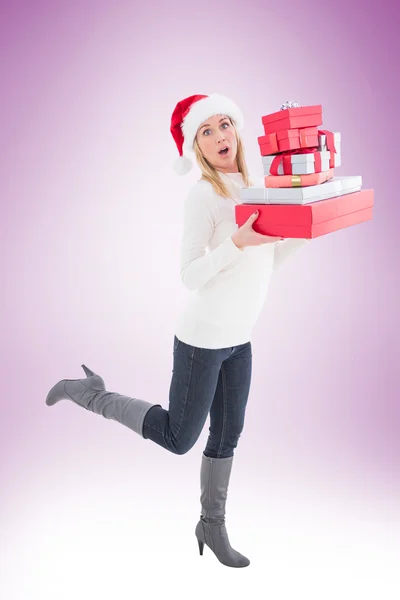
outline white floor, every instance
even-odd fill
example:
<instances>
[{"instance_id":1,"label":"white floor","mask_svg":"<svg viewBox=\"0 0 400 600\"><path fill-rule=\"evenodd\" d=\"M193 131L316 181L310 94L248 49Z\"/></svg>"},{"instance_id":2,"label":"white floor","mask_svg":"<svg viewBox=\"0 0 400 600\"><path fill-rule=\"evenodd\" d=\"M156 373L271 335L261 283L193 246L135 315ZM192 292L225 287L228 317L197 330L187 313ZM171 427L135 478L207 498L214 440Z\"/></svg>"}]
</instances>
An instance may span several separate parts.
<instances>
[{"instance_id":1,"label":"white floor","mask_svg":"<svg viewBox=\"0 0 400 600\"><path fill-rule=\"evenodd\" d=\"M194 531L199 514L198 477L199 451L176 457L147 446L147 462L139 459L118 461L105 450L99 460L94 461L89 447L85 455L54 450L54 456L23 479L15 480L15 487L3 497L1 510L0 575L0 598L7 600L60 600L158 598L166 600L268 598L275 600L397 600L400 596L400 509L388 489L358 488L309 471L307 477L282 465L279 469L246 470L243 456L236 462L232 476L227 505L227 526L232 546L250 558L251 566L241 569L228 568L219 563L208 547L200 557Z\"/></svg>"}]
</instances>

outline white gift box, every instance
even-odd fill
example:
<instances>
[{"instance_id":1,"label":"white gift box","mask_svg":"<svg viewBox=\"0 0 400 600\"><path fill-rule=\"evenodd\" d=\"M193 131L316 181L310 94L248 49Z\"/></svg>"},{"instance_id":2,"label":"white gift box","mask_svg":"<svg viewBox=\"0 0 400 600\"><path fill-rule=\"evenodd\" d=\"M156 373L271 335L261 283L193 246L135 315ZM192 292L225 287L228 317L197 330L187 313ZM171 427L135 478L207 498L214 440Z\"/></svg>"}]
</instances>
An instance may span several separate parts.
<instances>
[{"instance_id":1,"label":"white gift box","mask_svg":"<svg viewBox=\"0 0 400 600\"><path fill-rule=\"evenodd\" d=\"M334 178L332 179L336 179L341 180L342 191L342 195L347 193L351 193L355 191L359 191L361 189L362 181L362 176L343 176ZM356 187L359 189L354 189Z\"/></svg>"},{"instance_id":2,"label":"white gift box","mask_svg":"<svg viewBox=\"0 0 400 600\"><path fill-rule=\"evenodd\" d=\"M292 174L295 175L300 175L304 174L315 173L315 153L305 153L301 154L291 154ZM270 169L273 161L277 155L269 155L267 156L262 156L262 159L265 176L271 175ZM321 171L323 172L329 170L330 152L328 151L321 151ZM284 175L283 164L281 161L278 168L278 175Z\"/></svg>"},{"instance_id":3,"label":"white gift box","mask_svg":"<svg viewBox=\"0 0 400 600\"><path fill-rule=\"evenodd\" d=\"M333 132L334 144L336 149L340 148L341 144L341 133L339 132ZM326 145L326 134L322 134L318 136L319 138L319 150L327 150Z\"/></svg>"},{"instance_id":4,"label":"white gift box","mask_svg":"<svg viewBox=\"0 0 400 600\"><path fill-rule=\"evenodd\" d=\"M266 188L260 185L261 186L253 186L245 187L240 189L240 194L242 203L265 203L265 190Z\"/></svg>"},{"instance_id":5,"label":"white gift box","mask_svg":"<svg viewBox=\"0 0 400 600\"><path fill-rule=\"evenodd\" d=\"M334 177L328 181L317 185L304 187L286 188L269 188L258 186L252 186L245 188L241 188L241 199L243 204L306 204L355 192L360 191L362 184L362 176L344 176L340 177Z\"/></svg>"},{"instance_id":6,"label":"white gift box","mask_svg":"<svg viewBox=\"0 0 400 600\"><path fill-rule=\"evenodd\" d=\"M341 132L333 132L334 143L335 147L336 153L334 153L334 162L333 167L337 167L341 166ZM322 133L319 137L319 151L327 151L326 142L326 135Z\"/></svg>"},{"instance_id":7,"label":"white gift box","mask_svg":"<svg viewBox=\"0 0 400 600\"><path fill-rule=\"evenodd\" d=\"M335 145L336 153L333 154L333 168L342 166L341 165L341 152L340 147L341 146L337 147Z\"/></svg>"}]
</instances>

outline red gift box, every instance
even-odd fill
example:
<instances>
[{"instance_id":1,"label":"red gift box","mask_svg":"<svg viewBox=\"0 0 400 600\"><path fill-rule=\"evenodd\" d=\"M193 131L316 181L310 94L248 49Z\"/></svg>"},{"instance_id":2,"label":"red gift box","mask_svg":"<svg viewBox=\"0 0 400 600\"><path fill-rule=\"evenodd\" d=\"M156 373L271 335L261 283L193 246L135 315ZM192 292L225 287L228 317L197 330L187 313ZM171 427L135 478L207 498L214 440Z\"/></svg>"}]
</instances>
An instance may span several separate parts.
<instances>
[{"instance_id":1,"label":"red gift box","mask_svg":"<svg viewBox=\"0 0 400 600\"><path fill-rule=\"evenodd\" d=\"M323 172L298 175L270 175L264 176L264 184L266 188L278 188L301 187L306 187L314 185L319 185L333 178L334 172L332 168L327 171Z\"/></svg>"},{"instance_id":2,"label":"red gift box","mask_svg":"<svg viewBox=\"0 0 400 600\"><path fill-rule=\"evenodd\" d=\"M284 109L268 115L262 116L262 121L264 128L266 134L279 132L279 131L298 128L312 127L322 125L322 105L312 105L314 106L299 107Z\"/></svg>"},{"instance_id":3,"label":"red gift box","mask_svg":"<svg viewBox=\"0 0 400 600\"><path fill-rule=\"evenodd\" d=\"M260 152L262 156L266 156L272 154L276 154L280 152L279 144L277 138L276 133L271 133L273 134L269 134L262 136L257 137L260 148Z\"/></svg>"},{"instance_id":4,"label":"red gift box","mask_svg":"<svg viewBox=\"0 0 400 600\"><path fill-rule=\"evenodd\" d=\"M260 204L240 204L235 206L235 216L238 227L242 226L256 209L260 212L253 225L254 231L266 235L288 238L314 238L372 219L374 192L373 188L337 197L302 205Z\"/></svg>"},{"instance_id":5,"label":"red gift box","mask_svg":"<svg viewBox=\"0 0 400 600\"><path fill-rule=\"evenodd\" d=\"M263 136L258 136L258 141L260 148L260 152L263 157L271 154L303 148L309 148L318 147L319 141L318 131L317 127L305 127L288 130L284 130L274 133L267 134Z\"/></svg>"},{"instance_id":6,"label":"red gift box","mask_svg":"<svg viewBox=\"0 0 400 600\"><path fill-rule=\"evenodd\" d=\"M303 128L299 128L283 130L276 132L276 136L278 141L286 140L289 138L296 138L300 136L300 140L302 141L308 136L317 136L317 145L320 141L318 137L320 130L316 127L305 127Z\"/></svg>"}]
</instances>

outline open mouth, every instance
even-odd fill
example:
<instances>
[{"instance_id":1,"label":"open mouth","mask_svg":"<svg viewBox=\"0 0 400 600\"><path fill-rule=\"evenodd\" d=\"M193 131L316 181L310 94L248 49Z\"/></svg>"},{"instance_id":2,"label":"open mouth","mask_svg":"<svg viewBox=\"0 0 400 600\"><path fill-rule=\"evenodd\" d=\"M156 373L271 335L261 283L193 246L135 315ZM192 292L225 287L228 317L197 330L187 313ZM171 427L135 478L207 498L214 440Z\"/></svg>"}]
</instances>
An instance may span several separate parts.
<instances>
[{"instance_id":1,"label":"open mouth","mask_svg":"<svg viewBox=\"0 0 400 600\"><path fill-rule=\"evenodd\" d=\"M229 147L225 147L219 151L219 154L222 156L226 156L230 151Z\"/></svg>"}]
</instances>

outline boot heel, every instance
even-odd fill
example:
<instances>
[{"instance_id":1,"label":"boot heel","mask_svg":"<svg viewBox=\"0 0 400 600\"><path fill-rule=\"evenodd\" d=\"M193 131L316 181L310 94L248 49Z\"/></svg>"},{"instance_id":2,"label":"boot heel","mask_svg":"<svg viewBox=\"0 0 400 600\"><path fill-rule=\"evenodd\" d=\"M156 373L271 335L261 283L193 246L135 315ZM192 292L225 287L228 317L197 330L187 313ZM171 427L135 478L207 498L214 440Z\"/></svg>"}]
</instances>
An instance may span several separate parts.
<instances>
[{"instance_id":1,"label":"boot heel","mask_svg":"<svg viewBox=\"0 0 400 600\"><path fill-rule=\"evenodd\" d=\"M96 375L95 373L83 364L81 365L84 371L87 376L88 377Z\"/></svg>"},{"instance_id":2,"label":"boot heel","mask_svg":"<svg viewBox=\"0 0 400 600\"><path fill-rule=\"evenodd\" d=\"M200 555L203 555L204 542L198 539L197 538L199 549Z\"/></svg>"}]
</instances>

